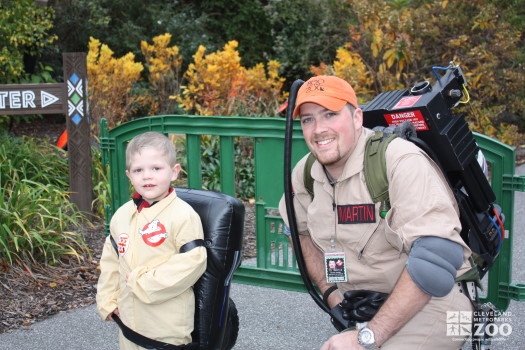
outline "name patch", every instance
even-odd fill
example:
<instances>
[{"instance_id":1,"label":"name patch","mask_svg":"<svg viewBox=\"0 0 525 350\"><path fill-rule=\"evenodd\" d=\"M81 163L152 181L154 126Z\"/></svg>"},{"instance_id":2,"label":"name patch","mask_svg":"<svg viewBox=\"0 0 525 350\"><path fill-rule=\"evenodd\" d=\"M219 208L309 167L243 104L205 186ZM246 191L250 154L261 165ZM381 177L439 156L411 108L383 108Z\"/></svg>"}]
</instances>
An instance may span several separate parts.
<instances>
[{"instance_id":1,"label":"name patch","mask_svg":"<svg viewBox=\"0 0 525 350\"><path fill-rule=\"evenodd\" d=\"M372 223L376 222L375 208L375 204L358 204L354 205L337 205L338 224L351 224L368 223Z\"/></svg>"}]
</instances>

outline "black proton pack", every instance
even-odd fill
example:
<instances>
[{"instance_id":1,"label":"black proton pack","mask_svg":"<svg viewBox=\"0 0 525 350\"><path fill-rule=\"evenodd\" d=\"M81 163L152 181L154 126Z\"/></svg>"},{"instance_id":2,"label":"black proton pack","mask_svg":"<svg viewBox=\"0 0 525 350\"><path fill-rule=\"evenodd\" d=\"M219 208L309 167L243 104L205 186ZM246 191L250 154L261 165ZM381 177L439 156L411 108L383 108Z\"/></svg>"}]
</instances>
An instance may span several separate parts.
<instances>
[{"instance_id":1,"label":"black proton pack","mask_svg":"<svg viewBox=\"0 0 525 350\"><path fill-rule=\"evenodd\" d=\"M463 102L468 102L467 84L459 66L451 65L446 68L433 68L438 80L432 87L427 80L417 84L409 90L398 90L381 93L368 104L361 106L363 113L363 125L367 128L396 126L408 121L412 123L416 130L418 137L412 136L407 139L414 142L425 151L441 168L446 177L459 205L462 228L461 236L473 252L473 256L480 278L484 276L498 256L504 234L503 219L500 214L500 208L494 204L496 197L478 161L479 149L470 130L462 114L453 114L452 108ZM448 70L442 78L436 73L436 69Z\"/></svg>"}]
</instances>

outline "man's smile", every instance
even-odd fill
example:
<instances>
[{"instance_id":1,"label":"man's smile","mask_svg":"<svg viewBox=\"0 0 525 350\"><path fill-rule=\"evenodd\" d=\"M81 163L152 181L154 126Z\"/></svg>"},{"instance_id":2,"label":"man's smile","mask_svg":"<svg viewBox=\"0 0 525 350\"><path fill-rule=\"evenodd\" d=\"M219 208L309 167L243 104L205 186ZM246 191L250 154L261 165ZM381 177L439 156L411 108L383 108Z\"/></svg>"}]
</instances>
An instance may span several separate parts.
<instances>
[{"instance_id":1,"label":"man's smile","mask_svg":"<svg viewBox=\"0 0 525 350\"><path fill-rule=\"evenodd\" d=\"M320 146L324 146L334 141L336 139L334 138L329 138L331 139L326 139L314 142L316 143L316 144Z\"/></svg>"}]
</instances>

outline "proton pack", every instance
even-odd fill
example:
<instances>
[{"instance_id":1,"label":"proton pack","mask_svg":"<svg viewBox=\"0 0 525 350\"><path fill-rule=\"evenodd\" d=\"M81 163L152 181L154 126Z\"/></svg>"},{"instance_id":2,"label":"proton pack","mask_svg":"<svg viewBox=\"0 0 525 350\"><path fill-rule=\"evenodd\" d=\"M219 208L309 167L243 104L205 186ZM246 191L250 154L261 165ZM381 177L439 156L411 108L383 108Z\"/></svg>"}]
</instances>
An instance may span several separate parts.
<instances>
[{"instance_id":1,"label":"proton pack","mask_svg":"<svg viewBox=\"0 0 525 350\"><path fill-rule=\"evenodd\" d=\"M368 128L398 126L407 121L413 124L416 132L408 132L405 138L422 148L441 168L458 202L462 227L461 237L471 249L480 279L484 276L493 264L499 253L504 234L503 219L500 207L495 204L496 197L478 160L479 150L463 114L455 115L451 109L459 104L468 102L467 82L459 66L451 64L448 68L433 67L433 70L437 77L437 81L432 87L427 80L417 84L409 90L398 90L381 93L368 104L361 106L363 113L363 125ZM448 71L442 78L436 72L437 68Z\"/></svg>"},{"instance_id":2,"label":"proton pack","mask_svg":"<svg viewBox=\"0 0 525 350\"><path fill-rule=\"evenodd\" d=\"M504 234L503 219L500 206L494 204L495 196L482 168L484 159L478 160L482 155L466 122L463 115L453 115L451 109L461 102L466 83L459 66L450 66L447 73L432 87L428 81L416 84L411 90L399 90L382 93L372 100L369 104L360 106L364 112L363 125L374 130L375 134L367 142L364 159L364 176L374 203L381 202L380 216L384 218L390 207L388 192L388 182L386 173L385 152L390 141L397 137L410 141L422 148L441 168L458 202L462 227L461 237L472 250L474 263L481 280L498 256ZM304 182L307 190L313 198L313 180L310 170L316 158L310 153L304 168ZM477 279L479 276L469 274L469 278Z\"/></svg>"}]
</instances>

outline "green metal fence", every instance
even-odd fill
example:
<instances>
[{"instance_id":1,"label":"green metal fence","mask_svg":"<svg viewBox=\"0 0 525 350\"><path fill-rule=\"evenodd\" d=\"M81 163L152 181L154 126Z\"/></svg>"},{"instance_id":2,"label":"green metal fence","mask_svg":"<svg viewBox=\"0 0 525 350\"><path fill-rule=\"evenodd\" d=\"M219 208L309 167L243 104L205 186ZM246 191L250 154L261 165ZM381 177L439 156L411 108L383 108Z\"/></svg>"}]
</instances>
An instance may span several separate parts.
<instances>
[{"instance_id":1,"label":"green metal fence","mask_svg":"<svg viewBox=\"0 0 525 350\"><path fill-rule=\"evenodd\" d=\"M288 239L282 232L283 222L277 212L278 204L283 192L284 176L283 170L284 150L285 120L280 118L221 117L189 116L153 116L130 121L108 131L105 119L101 123L101 143L103 164L110 167L110 178L112 206L107 208L106 227L115 209L124 204L130 197L128 180L125 174L125 151L127 143L135 136L146 131L156 131L166 134L185 134L187 160L188 188L202 188L201 154L200 149L201 135L215 135L219 137L220 149L220 176L221 192L235 196L235 180L234 137L253 137L254 152L255 192L256 259L244 261L234 276L234 282L295 291L305 291ZM511 299L518 300L525 300L525 284L512 283L511 274L513 229L514 191L525 191L525 177L514 175L515 171L514 150L510 147L484 136L476 134L476 139L491 166L492 187L506 216L506 234L501 253L488 275L488 287L484 299L492 302L501 310L506 310ZM297 162L308 150L303 140L300 125L296 123L292 134L293 140L293 163Z\"/></svg>"}]
</instances>

